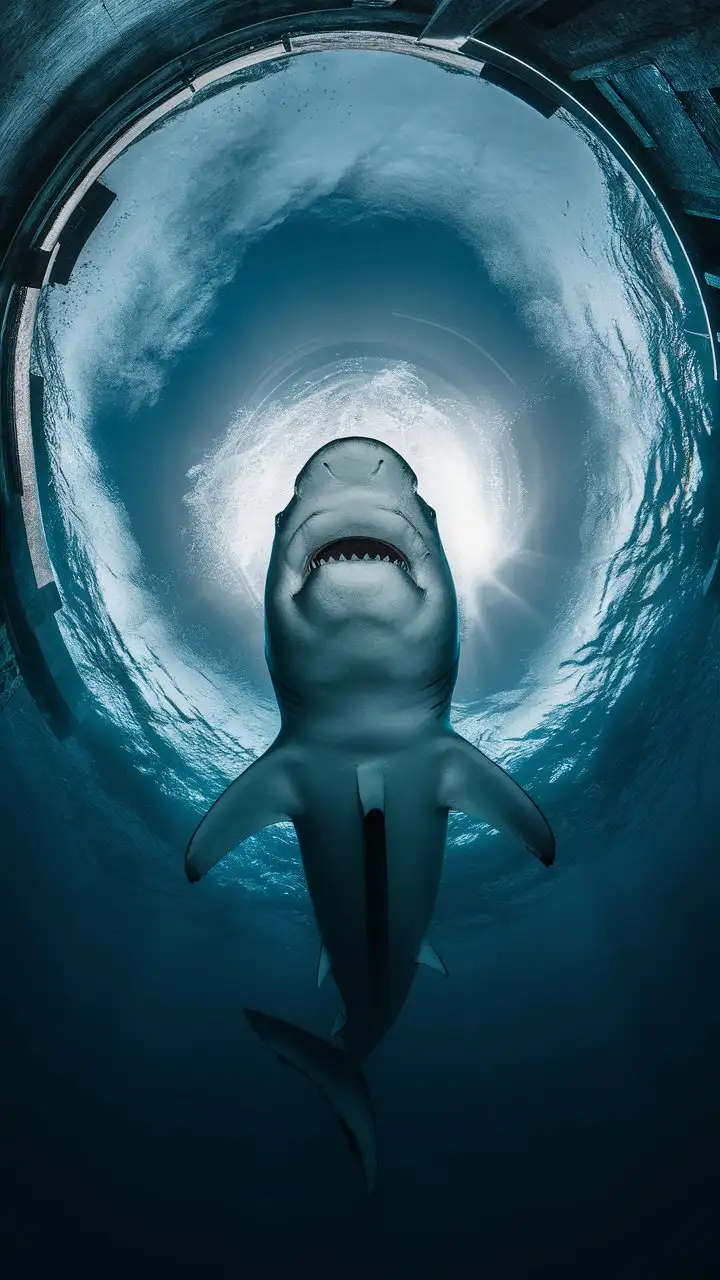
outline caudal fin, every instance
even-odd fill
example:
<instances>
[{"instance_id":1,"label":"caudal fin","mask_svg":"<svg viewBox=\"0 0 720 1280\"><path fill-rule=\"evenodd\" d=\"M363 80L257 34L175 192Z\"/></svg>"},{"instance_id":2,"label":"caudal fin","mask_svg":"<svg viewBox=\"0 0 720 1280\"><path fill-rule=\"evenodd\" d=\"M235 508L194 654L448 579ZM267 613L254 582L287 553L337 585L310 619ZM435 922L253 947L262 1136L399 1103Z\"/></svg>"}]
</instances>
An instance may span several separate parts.
<instances>
[{"instance_id":1,"label":"caudal fin","mask_svg":"<svg viewBox=\"0 0 720 1280\"><path fill-rule=\"evenodd\" d=\"M246 1007L244 1011L252 1029L277 1052L280 1061L294 1067L318 1087L329 1102L353 1154L364 1172L368 1194L372 1192L375 1182L377 1166L377 1149L374 1117L368 1088L359 1063L342 1050L330 1044L320 1037L280 1019Z\"/></svg>"}]
</instances>

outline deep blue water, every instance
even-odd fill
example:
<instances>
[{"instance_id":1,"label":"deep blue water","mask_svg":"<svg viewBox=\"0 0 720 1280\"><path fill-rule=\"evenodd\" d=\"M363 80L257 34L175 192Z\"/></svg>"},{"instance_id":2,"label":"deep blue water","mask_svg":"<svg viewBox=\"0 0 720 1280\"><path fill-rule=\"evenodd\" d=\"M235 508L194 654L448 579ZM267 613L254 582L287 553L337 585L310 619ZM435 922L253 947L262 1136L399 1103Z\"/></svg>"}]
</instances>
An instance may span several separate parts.
<instances>
[{"instance_id":1,"label":"deep blue water","mask_svg":"<svg viewBox=\"0 0 720 1280\"><path fill-rule=\"evenodd\" d=\"M306 1263L317 1275L691 1277L712 1274L718 1243L718 1097L720 622L701 585L716 537L711 369L695 328L693 284L636 188L566 120L545 121L495 88L404 58L388 79L383 58L291 62L283 72L197 106L122 158L106 177L119 196L66 291L46 298L35 359L46 378L49 445L40 473L47 536L65 605L59 621L89 690L80 733L57 743L22 690L2 715L2 1001L8 1033L1 1061L8 1136L4 1228L28 1259L76 1275L271 1274ZM200 812L273 737L276 715L262 659L262 617L257 597L275 506L315 442L372 426L403 446L436 507L463 601L463 660L453 717L458 729L509 766L549 813L559 844L551 873L466 819L454 818L432 936L451 978L420 972L402 1018L368 1065L379 1131L380 1180L369 1204L332 1116L306 1082L277 1066L241 1016L245 1004L329 1031L338 997L314 984L318 943L291 830L275 827L192 889L183 878L183 848ZM465 512L460 472L443 488L434 439L474 477L481 502L500 510L500 556L489 580L465 544L481 537L474 510L454 542L453 507Z\"/></svg>"}]
</instances>

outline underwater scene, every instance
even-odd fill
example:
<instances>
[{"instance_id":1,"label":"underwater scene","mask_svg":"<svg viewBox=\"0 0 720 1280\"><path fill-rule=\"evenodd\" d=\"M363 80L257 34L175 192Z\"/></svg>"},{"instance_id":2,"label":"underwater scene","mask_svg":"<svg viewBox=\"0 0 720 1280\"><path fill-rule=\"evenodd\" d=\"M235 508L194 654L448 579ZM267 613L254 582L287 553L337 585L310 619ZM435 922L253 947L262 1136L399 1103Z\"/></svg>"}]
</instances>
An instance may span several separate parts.
<instances>
[{"instance_id":1,"label":"underwater scene","mask_svg":"<svg viewBox=\"0 0 720 1280\"><path fill-rule=\"evenodd\" d=\"M719 536L712 352L698 325L698 285L664 212L596 134L562 108L550 118L461 67L388 52L336 51L276 59L208 88L136 140L102 175L116 198L86 245L68 287L42 291L31 368L44 379L43 432L34 443L45 535L63 605L56 618L79 680L66 694L78 727L58 740L21 686L0 715L5 1122L14 1189L2 1213L28 1261L67 1275L278 1275L306 1265L317 1276L655 1277L715 1274L718 1180L720 617L707 574ZM221 809L216 800L252 765L259 783ZM369 988L357 979L354 937L369 949ZM351 854L364 838L364 885Z\"/></svg>"}]
</instances>

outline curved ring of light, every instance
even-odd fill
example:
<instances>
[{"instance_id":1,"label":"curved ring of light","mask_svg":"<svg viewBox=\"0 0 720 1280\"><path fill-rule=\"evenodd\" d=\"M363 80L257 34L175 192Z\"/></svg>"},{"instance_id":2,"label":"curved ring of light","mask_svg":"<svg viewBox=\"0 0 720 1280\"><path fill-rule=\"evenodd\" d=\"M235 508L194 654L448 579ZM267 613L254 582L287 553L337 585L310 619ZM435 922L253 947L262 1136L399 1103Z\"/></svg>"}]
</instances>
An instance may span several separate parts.
<instances>
[{"instance_id":1,"label":"curved ring of light","mask_svg":"<svg viewBox=\"0 0 720 1280\"><path fill-rule=\"evenodd\" d=\"M58 200L51 200L39 222L31 247L48 256L41 287L16 286L14 324L5 326L6 339L5 364L11 371L11 437L16 443L17 490L21 495L22 513L35 582L38 591L55 583L44 531L36 479L30 405L30 354L37 304L43 285L48 282L64 227L90 187L123 151L152 126L208 86L244 72L248 67L288 56L336 50L369 50L401 53L481 73L486 62L500 66L552 99L596 133L625 169L651 205L670 243L678 247L697 290L698 323L711 341L714 378L719 375L711 325L700 283L675 225L642 170L607 127L566 90L523 60L487 43L463 37L441 42L378 30L319 30L296 36L282 36L215 65L201 66L180 90L174 89L131 123L93 148L94 156L79 178L76 170L74 181L66 185Z\"/></svg>"}]
</instances>

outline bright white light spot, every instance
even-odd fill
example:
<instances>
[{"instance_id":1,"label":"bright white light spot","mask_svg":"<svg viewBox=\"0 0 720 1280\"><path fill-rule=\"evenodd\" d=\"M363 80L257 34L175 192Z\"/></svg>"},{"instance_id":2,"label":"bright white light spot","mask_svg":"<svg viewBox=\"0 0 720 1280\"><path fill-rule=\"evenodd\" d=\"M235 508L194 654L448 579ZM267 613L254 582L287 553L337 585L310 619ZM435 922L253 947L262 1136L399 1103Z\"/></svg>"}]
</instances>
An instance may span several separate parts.
<instances>
[{"instance_id":1,"label":"bright white light spot","mask_svg":"<svg viewBox=\"0 0 720 1280\"><path fill-rule=\"evenodd\" d=\"M418 476L419 490L437 512L439 529L447 557L452 568L458 592L468 611L473 612L477 602L478 589L517 548L511 530L513 523L508 494L504 484L501 451L507 452L507 441L477 434L474 439L450 434L453 424L449 420L447 432L419 432L416 446L417 456L413 459L414 449L409 449L410 459Z\"/></svg>"},{"instance_id":2,"label":"bright white light spot","mask_svg":"<svg viewBox=\"0 0 720 1280\"><path fill-rule=\"evenodd\" d=\"M291 498L296 475L312 452L332 439L353 434L382 439L405 457L417 474L420 494L436 509L439 528L465 617L477 614L479 589L519 547L524 528L524 498L516 453L509 432L496 407L431 396L424 381L405 363L377 371L358 359L334 368L332 373L298 389L282 402L266 402L256 413L239 413L219 445L189 472L191 488L185 499L191 510L197 566L227 588L229 576L261 606L265 576L274 534L274 516Z\"/></svg>"}]
</instances>

